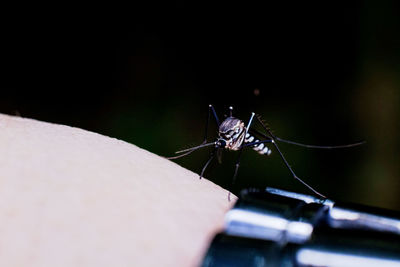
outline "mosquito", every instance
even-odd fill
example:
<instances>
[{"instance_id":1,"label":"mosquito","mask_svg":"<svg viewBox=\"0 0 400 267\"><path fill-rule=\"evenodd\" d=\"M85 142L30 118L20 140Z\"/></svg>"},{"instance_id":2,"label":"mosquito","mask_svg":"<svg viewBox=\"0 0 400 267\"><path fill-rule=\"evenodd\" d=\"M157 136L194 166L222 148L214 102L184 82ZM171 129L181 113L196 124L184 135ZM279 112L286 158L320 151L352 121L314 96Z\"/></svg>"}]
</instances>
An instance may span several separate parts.
<instances>
[{"instance_id":1,"label":"mosquito","mask_svg":"<svg viewBox=\"0 0 400 267\"><path fill-rule=\"evenodd\" d=\"M229 107L229 115L221 124L213 106L209 104L204 140L200 145L175 152L178 156L167 157L167 159L177 159L188 155L197 150L205 147L214 146L214 149L210 152L210 157L203 167L200 174L200 179L203 177L204 173L209 165L217 154L218 161L221 161L221 154L224 149L239 152L236 161L232 182L233 186L237 176L243 149L249 147L262 155L270 155L273 151L266 145L271 143L278 153L280 157L292 176L315 194L324 199L327 198L297 176L278 146L277 142L281 142L304 147L311 148L326 149L345 148L363 145L365 141L345 145L329 146L309 145L283 139L274 135L270 129L262 119L261 116L252 112L247 124L243 121L237 118L233 117L233 107ZM212 142L207 142L209 123L211 115L213 116L218 128L218 136L216 141ZM264 133L251 128L254 117L264 130ZM230 192L227 197L230 201Z\"/></svg>"}]
</instances>

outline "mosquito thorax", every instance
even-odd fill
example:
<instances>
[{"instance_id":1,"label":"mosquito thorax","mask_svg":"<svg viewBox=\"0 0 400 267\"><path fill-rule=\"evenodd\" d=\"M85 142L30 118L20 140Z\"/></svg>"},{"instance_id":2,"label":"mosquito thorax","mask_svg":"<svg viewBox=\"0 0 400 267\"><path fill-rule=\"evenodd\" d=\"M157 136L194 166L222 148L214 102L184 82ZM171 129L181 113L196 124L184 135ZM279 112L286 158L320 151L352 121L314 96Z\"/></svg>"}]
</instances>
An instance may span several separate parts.
<instances>
[{"instance_id":1,"label":"mosquito thorax","mask_svg":"<svg viewBox=\"0 0 400 267\"><path fill-rule=\"evenodd\" d=\"M221 124L219 128L219 137L221 137L217 140L222 140L226 143L225 148L232 150L238 150L244 139L244 135L245 129L244 122L239 119L232 117L227 117Z\"/></svg>"}]
</instances>

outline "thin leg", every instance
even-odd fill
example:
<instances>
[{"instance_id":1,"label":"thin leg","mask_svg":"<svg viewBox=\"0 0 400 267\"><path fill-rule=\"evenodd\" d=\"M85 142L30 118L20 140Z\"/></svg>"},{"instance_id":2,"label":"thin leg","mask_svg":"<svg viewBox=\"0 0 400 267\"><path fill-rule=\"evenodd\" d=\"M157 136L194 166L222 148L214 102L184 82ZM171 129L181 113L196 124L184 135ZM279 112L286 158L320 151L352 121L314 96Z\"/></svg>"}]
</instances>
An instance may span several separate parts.
<instances>
[{"instance_id":1,"label":"thin leg","mask_svg":"<svg viewBox=\"0 0 400 267\"><path fill-rule=\"evenodd\" d=\"M245 136L245 138L247 134L251 125L253 118L255 114L253 111L252 113L247 126L246 129Z\"/></svg>"},{"instance_id":2,"label":"thin leg","mask_svg":"<svg viewBox=\"0 0 400 267\"><path fill-rule=\"evenodd\" d=\"M228 201L230 201L230 196L231 192L230 191L231 191L236 180L237 175L239 167L240 167L240 161L243 149L243 147L239 150L239 154L236 161L235 165L235 169L234 174L232 179L231 188L229 191L228 195Z\"/></svg>"},{"instance_id":3,"label":"thin leg","mask_svg":"<svg viewBox=\"0 0 400 267\"><path fill-rule=\"evenodd\" d=\"M222 162L222 156L223 148L218 148L217 151L217 159L219 164L223 163Z\"/></svg>"},{"instance_id":4,"label":"thin leg","mask_svg":"<svg viewBox=\"0 0 400 267\"><path fill-rule=\"evenodd\" d=\"M208 132L210 117L211 113L212 113L216 122L218 128L220 124L219 119L215 111L214 107L210 104L209 106L207 118L206 123L205 134L203 142L204 145L207 142Z\"/></svg>"},{"instance_id":5,"label":"thin leg","mask_svg":"<svg viewBox=\"0 0 400 267\"><path fill-rule=\"evenodd\" d=\"M257 135L261 136L265 138L270 138L273 136L274 140L290 144L308 148L325 149L333 149L346 148L358 146L366 143L366 141L360 141L355 143L342 145L332 145L328 146L320 145L313 145L305 144L288 140L275 136L269 131L268 131L272 136L269 136L254 129L252 129L248 131L253 133L253 135ZM260 121L261 119L258 114L257 116ZM264 127L264 129L266 128L268 127Z\"/></svg>"},{"instance_id":6,"label":"thin leg","mask_svg":"<svg viewBox=\"0 0 400 267\"><path fill-rule=\"evenodd\" d=\"M290 166L280 150L277 144L273 141L272 143L273 143L279 154L282 159L294 178L296 179L304 185L313 192L319 196L323 198L325 198L327 197L323 195L317 191L309 185L306 183L295 174L293 170Z\"/></svg>"},{"instance_id":7,"label":"thin leg","mask_svg":"<svg viewBox=\"0 0 400 267\"><path fill-rule=\"evenodd\" d=\"M264 129L272 138L271 142L272 142L279 154L284 163L291 173L294 178L300 182L317 195L323 198L325 198L327 197L323 195L306 183L296 175L291 167L285 158L283 154L280 150L278 146L275 141L275 137L276 138L271 132L264 124L261 119L257 115L257 119Z\"/></svg>"},{"instance_id":8,"label":"thin leg","mask_svg":"<svg viewBox=\"0 0 400 267\"><path fill-rule=\"evenodd\" d=\"M243 149L245 147L244 140L240 148L238 157L236 161L234 174L232 180L231 188L232 188L236 180L237 175L239 167L240 167L240 161ZM255 114L253 111L252 113L248 123L245 133L245 138L246 136L249 128L250 128L253 118ZM228 194L228 200L230 201L230 190Z\"/></svg>"},{"instance_id":9,"label":"thin leg","mask_svg":"<svg viewBox=\"0 0 400 267\"><path fill-rule=\"evenodd\" d=\"M273 135L271 131L265 124L262 120L260 115L257 115L256 117L258 121L266 132L267 132L267 135L268 133L270 137L274 140L275 140L278 138L274 135Z\"/></svg>"},{"instance_id":10,"label":"thin leg","mask_svg":"<svg viewBox=\"0 0 400 267\"><path fill-rule=\"evenodd\" d=\"M215 156L215 153L216 149L215 149L211 152L209 160L206 163L202 169L199 179L200 179L205 176L203 176L206 169Z\"/></svg>"},{"instance_id":11,"label":"thin leg","mask_svg":"<svg viewBox=\"0 0 400 267\"><path fill-rule=\"evenodd\" d=\"M229 113L230 115L228 116L232 117L233 115L233 108L231 105L229 108Z\"/></svg>"},{"instance_id":12,"label":"thin leg","mask_svg":"<svg viewBox=\"0 0 400 267\"><path fill-rule=\"evenodd\" d=\"M218 117L213 106L210 104L209 107L209 111L211 110L213 114L216 121L218 127L220 126L220 122Z\"/></svg>"},{"instance_id":13,"label":"thin leg","mask_svg":"<svg viewBox=\"0 0 400 267\"><path fill-rule=\"evenodd\" d=\"M206 122L205 133L203 141L199 146L201 146L207 143L208 132L209 124L211 113L212 113L216 122L218 128L220 124L220 123L217 115L213 106L210 103L209 107ZM167 157L167 159L175 159L183 157L190 154L196 150L198 149L193 149L177 156Z\"/></svg>"}]
</instances>

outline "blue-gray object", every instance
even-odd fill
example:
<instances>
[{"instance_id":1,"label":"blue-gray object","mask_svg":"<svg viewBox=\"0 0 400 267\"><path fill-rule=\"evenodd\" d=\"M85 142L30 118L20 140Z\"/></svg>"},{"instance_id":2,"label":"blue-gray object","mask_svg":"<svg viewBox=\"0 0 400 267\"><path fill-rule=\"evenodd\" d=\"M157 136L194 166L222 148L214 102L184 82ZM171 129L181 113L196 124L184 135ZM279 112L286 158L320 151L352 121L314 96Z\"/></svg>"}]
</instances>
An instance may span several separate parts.
<instances>
[{"instance_id":1,"label":"blue-gray object","mask_svg":"<svg viewBox=\"0 0 400 267\"><path fill-rule=\"evenodd\" d=\"M268 187L266 190L244 190L234 208L226 214L225 223L225 231L215 237L201 265L205 267L218 266L352 266L371 266L375 267L400 266L400 213L369 207L338 203L329 200Z\"/></svg>"}]
</instances>

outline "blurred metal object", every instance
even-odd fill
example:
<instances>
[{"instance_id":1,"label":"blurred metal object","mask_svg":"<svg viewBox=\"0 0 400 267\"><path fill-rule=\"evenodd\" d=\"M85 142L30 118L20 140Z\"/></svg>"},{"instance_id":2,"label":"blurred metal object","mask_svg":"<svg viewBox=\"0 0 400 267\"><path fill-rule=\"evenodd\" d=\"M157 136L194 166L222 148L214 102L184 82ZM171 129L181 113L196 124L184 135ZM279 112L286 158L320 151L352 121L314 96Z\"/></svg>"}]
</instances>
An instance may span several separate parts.
<instances>
[{"instance_id":1,"label":"blurred metal object","mask_svg":"<svg viewBox=\"0 0 400 267\"><path fill-rule=\"evenodd\" d=\"M321 199L316 197L268 187L266 190L268 193L282 196L295 199L301 200L307 203L319 203L330 207L327 216L327 221L330 226L334 228L363 229L368 229L372 230L392 233L400 235L400 214L392 211L364 206L360 205L336 203L328 199Z\"/></svg>"},{"instance_id":2,"label":"blurred metal object","mask_svg":"<svg viewBox=\"0 0 400 267\"><path fill-rule=\"evenodd\" d=\"M339 203L330 200L268 187L266 190L244 190L233 209L226 214L225 223L225 231L215 237L204 259L202 266L346 266L400 266L400 214L395 212L376 208Z\"/></svg>"}]
</instances>

